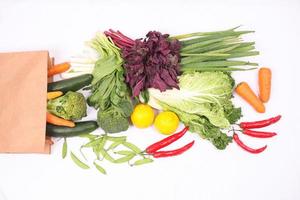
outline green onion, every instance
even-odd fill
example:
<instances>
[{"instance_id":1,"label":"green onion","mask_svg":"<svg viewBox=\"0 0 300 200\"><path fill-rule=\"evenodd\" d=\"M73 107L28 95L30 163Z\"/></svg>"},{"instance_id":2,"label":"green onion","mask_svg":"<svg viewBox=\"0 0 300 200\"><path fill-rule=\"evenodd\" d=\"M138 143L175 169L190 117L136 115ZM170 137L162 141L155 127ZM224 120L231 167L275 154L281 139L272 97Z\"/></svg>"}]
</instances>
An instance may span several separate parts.
<instances>
[{"instance_id":1,"label":"green onion","mask_svg":"<svg viewBox=\"0 0 300 200\"><path fill-rule=\"evenodd\" d=\"M195 38L187 40L184 40L180 41L182 46L184 46L196 43L205 41L214 39L227 37L230 36L235 36L237 37L243 34L251 33L254 31L239 31L233 32L235 31L228 31L230 32L226 32L222 34L218 34L202 37Z\"/></svg>"},{"instance_id":2,"label":"green onion","mask_svg":"<svg viewBox=\"0 0 300 200\"><path fill-rule=\"evenodd\" d=\"M187 72L202 71L202 72L207 71L222 71L226 72L235 71L247 71L257 69L256 67L254 68L235 68L219 67L210 67L208 68L188 68L182 69L183 72Z\"/></svg>"},{"instance_id":3,"label":"green onion","mask_svg":"<svg viewBox=\"0 0 300 200\"><path fill-rule=\"evenodd\" d=\"M181 71L224 71L251 70L252 68L248 69L242 68L228 68L234 66L256 66L259 64L250 62L232 60L230 59L252 56L258 55L259 51L255 51L254 42L243 42L241 36L249 33L253 33L254 31L236 31L237 27L223 31L211 32L201 32L179 35L171 37L172 38L180 40L182 46L180 50L181 59L180 63L181 67Z\"/></svg>"},{"instance_id":4,"label":"green onion","mask_svg":"<svg viewBox=\"0 0 300 200\"><path fill-rule=\"evenodd\" d=\"M257 63L253 63L244 61L229 61L223 60L221 61L212 61L202 62L186 64L181 66L181 69L192 68L196 69L199 68L217 67L235 66L239 66L246 65L255 66L259 65Z\"/></svg>"}]
</instances>

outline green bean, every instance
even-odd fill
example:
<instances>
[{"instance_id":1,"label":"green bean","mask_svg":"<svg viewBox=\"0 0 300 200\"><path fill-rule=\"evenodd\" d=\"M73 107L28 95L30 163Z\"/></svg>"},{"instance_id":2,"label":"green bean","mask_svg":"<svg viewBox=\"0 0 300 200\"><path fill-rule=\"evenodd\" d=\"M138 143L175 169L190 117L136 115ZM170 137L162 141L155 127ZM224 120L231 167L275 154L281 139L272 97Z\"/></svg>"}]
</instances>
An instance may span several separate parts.
<instances>
[{"instance_id":1,"label":"green bean","mask_svg":"<svg viewBox=\"0 0 300 200\"><path fill-rule=\"evenodd\" d=\"M108 148L108 150L112 150L116 148L118 146L124 142L125 141L115 141L117 142L113 142Z\"/></svg>"},{"instance_id":2,"label":"green bean","mask_svg":"<svg viewBox=\"0 0 300 200\"><path fill-rule=\"evenodd\" d=\"M103 174L106 174L106 170L101 166L95 162L93 163L97 170Z\"/></svg>"},{"instance_id":3,"label":"green bean","mask_svg":"<svg viewBox=\"0 0 300 200\"><path fill-rule=\"evenodd\" d=\"M115 160L114 163L118 163L116 164L127 162L131 160L135 155L133 154L129 155L128 155Z\"/></svg>"},{"instance_id":4,"label":"green bean","mask_svg":"<svg viewBox=\"0 0 300 200\"><path fill-rule=\"evenodd\" d=\"M97 135L87 134L81 134L83 135L79 135L79 137L86 138L90 139L90 140L94 139L98 137Z\"/></svg>"},{"instance_id":5,"label":"green bean","mask_svg":"<svg viewBox=\"0 0 300 200\"><path fill-rule=\"evenodd\" d=\"M125 141L127 137L126 136L122 136L118 137L107 136L107 140L114 141L112 142L121 141Z\"/></svg>"},{"instance_id":6,"label":"green bean","mask_svg":"<svg viewBox=\"0 0 300 200\"><path fill-rule=\"evenodd\" d=\"M135 152L124 150L122 150L120 151L113 152L116 154L123 155L135 155Z\"/></svg>"},{"instance_id":7,"label":"green bean","mask_svg":"<svg viewBox=\"0 0 300 200\"><path fill-rule=\"evenodd\" d=\"M64 142L62 148L62 158L64 159L66 157L67 153L67 142L66 138L64 138Z\"/></svg>"},{"instance_id":8,"label":"green bean","mask_svg":"<svg viewBox=\"0 0 300 200\"><path fill-rule=\"evenodd\" d=\"M108 152L107 152L103 149L101 149L100 152L103 156L103 158L113 163L115 162L115 159L108 154Z\"/></svg>"},{"instance_id":9,"label":"green bean","mask_svg":"<svg viewBox=\"0 0 300 200\"><path fill-rule=\"evenodd\" d=\"M83 169L89 169L90 168L87 164L83 163L80 159L77 158L73 152L71 152L71 158L76 165Z\"/></svg>"},{"instance_id":10,"label":"green bean","mask_svg":"<svg viewBox=\"0 0 300 200\"><path fill-rule=\"evenodd\" d=\"M82 146L82 147L86 148L95 146L100 142L101 142L103 138L101 137L100 137L96 139L93 139L89 142Z\"/></svg>"},{"instance_id":11,"label":"green bean","mask_svg":"<svg viewBox=\"0 0 300 200\"><path fill-rule=\"evenodd\" d=\"M142 150L135 145L131 143L127 142L124 142L123 145L128 148L132 150L133 151L138 154L142 152Z\"/></svg>"},{"instance_id":12,"label":"green bean","mask_svg":"<svg viewBox=\"0 0 300 200\"><path fill-rule=\"evenodd\" d=\"M145 164L153 162L153 159L149 158L145 158L143 159L142 159L135 161L132 165L136 166Z\"/></svg>"}]
</instances>

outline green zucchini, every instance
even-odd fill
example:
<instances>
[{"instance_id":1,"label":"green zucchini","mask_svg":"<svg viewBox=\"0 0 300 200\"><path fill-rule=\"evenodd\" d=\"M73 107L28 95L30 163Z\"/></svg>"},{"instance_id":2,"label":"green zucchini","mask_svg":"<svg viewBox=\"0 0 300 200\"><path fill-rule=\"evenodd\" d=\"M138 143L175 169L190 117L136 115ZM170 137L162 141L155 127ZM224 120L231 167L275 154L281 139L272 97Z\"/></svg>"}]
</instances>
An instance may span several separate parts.
<instances>
[{"instance_id":1,"label":"green zucchini","mask_svg":"<svg viewBox=\"0 0 300 200\"><path fill-rule=\"evenodd\" d=\"M72 137L77 136L83 134L87 134L97 129L98 127L98 125L96 121L84 121L82 122L77 122L75 123L75 127L71 128L70 127L60 126L54 125L47 123L46 128L46 134L47 136L58 137Z\"/></svg>"},{"instance_id":2,"label":"green zucchini","mask_svg":"<svg viewBox=\"0 0 300 200\"><path fill-rule=\"evenodd\" d=\"M84 74L79 76L63 80L55 82L49 83L47 88L48 92L53 91L61 91L64 93L71 91L75 92L80 89L91 84L93 77L91 74Z\"/></svg>"}]
</instances>

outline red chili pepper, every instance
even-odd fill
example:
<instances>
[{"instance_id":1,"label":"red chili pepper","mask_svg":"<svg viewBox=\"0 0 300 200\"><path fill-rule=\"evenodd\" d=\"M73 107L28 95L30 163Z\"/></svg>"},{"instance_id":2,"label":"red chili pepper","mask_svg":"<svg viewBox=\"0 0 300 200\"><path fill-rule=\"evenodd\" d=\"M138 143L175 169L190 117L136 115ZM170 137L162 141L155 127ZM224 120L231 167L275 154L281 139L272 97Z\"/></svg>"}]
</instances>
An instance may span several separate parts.
<instances>
[{"instance_id":1,"label":"red chili pepper","mask_svg":"<svg viewBox=\"0 0 300 200\"><path fill-rule=\"evenodd\" d=\"M275 123L279 121L281 117L281 115L278 115L278 116L270 118L265 120L250 122L244 122L240 123L240 127L244 129L259 128L265 127Z\"/></svg>"},{"instance_id":2,"label":"red chili pepper","mask_svg":"<svg viewBox=\"0 0 300 200\"><path fill-rule=\"evenodd\" d=\"M233 136L234 141L239 145L237 146L239 146L246 151L251 153L256 154L263 152L267 147L267 145L265 145L265 146L258 149L254 149L250 147L249 147L246 145L241 141L236 133L234 133Z\"/></svg>"},{"instance_id":3,"label":"red chili pepper","mask_svg":"<svg viewBox=\"0 0 300 200\"><path fill-rule=\"evenodd\" d=\"M243 134L258 138L268 138L278 135L274 132L267 132L257 131L245 129L246 130L241 131L243 132Z\"/></svg>"},{"instance_id":4,"label":"red chili pepper","mask_svg":"<svg viewBox=\"0 0 300 200\"><path fill-rule=\"evenodd\" d=\"M167 151L159 151L152 153L153 157L157 158L166 157L175 156L179 155L183 153L192 147L194 143L194 141L191 142L184 146L178 149Z\"/></svg>"},{"instance_id":5,"label":"red chili pepper","mask_svg":"<svg viewBox=\"0 0 300 200\"><path fill-rule=\"evenodd\" d=\"M151 145L146 148L146 152L149 154L151 154L162 148L167 146L181 138L184 134L188 131L189 127L185 127L183 130L168 137Z\"/></svg>"}]
</instances>

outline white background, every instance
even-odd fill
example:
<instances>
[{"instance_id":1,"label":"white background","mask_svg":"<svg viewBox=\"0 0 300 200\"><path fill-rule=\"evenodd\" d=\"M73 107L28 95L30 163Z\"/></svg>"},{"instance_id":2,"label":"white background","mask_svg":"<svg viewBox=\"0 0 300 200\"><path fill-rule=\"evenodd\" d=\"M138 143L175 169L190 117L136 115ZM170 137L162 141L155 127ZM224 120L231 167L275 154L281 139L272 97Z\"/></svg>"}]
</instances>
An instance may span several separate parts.
<instances>
[{"instance_id":1,"label":"white background","mask_svg":"<svg viewBox=\"0 0 300 200\"><path fill-rule=\"evenodd\" d=\"M174 158L157 160L152 164L136 167L103 163L109 175L105 176L94 170L81 170L69 159L61 160L61 141L55 144L51 155L20 155L0 154L0 199L16 200L23 199L37 200L64 199L112 199L151 200L155 199L174 200L184 199L195 200L203 199L208 200L226 199L263 200L268 199L277 200L282 199L295 200L300 199L300 168L299 149L300 135L298 126L300 117L299 112L299 82L295 79L299 76L300 42L300 0L277 0L261 1L257 0L241 1L228 0L218 1L143 1L99 1L94 0L76 1L8 1L0 0L0 52L47 49L55 57L57 62L68 60L70 56L80 50L83 42L94 36L95 32L111 28L118 29L134 38L144 36L148 30L156 30L173 34L226 29L239 25L243 25L242 29L256 30L255 34L247 36L247 40L255 40L257 49L262 52L255 60L263 66L271 67L273 72L273 88L271 100L266 106L268 111L264 114L258 114L239 98L235 98L236 105L242 106L245 120L256 120L282 114L283 118L279 123L268 128L268 130L278 132L278 137L261 140L245 137L241 137L249 145L256 147L268 144L267 150L259 155L251 155L232 144L224 151L218 151L208 142L201 139L195 134L186 135L178 146L192 139L196 140L195 146L184 155ZM129 140L143 147L163 137L150 128L143 130L133 128L128 131ZM237 81L247 81L257 92L257 71L239 72L234 74ZM69 146L76 150L82 140L69 140Z\"/></svg>"}]
</instances>

